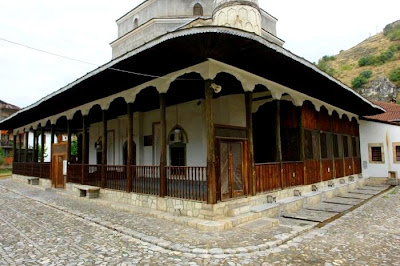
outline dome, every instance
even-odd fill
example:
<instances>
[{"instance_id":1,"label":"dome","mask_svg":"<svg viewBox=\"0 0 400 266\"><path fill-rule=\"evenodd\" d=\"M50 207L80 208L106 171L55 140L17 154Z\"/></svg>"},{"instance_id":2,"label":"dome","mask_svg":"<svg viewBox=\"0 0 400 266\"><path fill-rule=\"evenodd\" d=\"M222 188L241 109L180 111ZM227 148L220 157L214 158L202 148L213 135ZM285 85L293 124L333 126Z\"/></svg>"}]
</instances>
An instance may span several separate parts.
<instances>
[{"instance_id":1,"label":"dome","mask_svg":"<svg viewBox=\"0 0 400 266\"><path fill-rule=\"evenodd\" d=\"M215 25L236 28L261 35L261 16L258 3L258 0L214 0L213 23Z\"/></svg>"},{"instance_id":2,"label":"dome","mask_svg":"<svg viewBox=\"0 0 400 266\"><path fill-rule=\"evenodd\" d=\"M258 0L214 0L214 12L215 12L219 9L224 8L228 6L237 5L248 5L254 7L258 9L259 7L259 5Z\"/></svg>"}]
</instances>

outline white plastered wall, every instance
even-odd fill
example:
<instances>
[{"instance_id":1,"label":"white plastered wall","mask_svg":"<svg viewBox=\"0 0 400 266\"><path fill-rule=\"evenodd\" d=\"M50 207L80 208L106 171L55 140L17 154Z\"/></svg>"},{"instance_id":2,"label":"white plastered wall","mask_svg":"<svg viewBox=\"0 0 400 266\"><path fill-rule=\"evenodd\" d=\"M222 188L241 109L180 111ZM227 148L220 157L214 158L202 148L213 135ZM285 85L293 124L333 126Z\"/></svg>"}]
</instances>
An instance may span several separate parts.
<instances>
[{"instance_id":1,"label":"white plastered wall","mask_svg":"<svg viewBox=\"0 0 400 266\"><path fill-rule=\"evenodd\" d=\"M360 140L362 164L362 170L364 175L371 177L388 177L388 171L396 171L399 178L400 170L400 163L395 163L393 156L393 143L400 142L400 126L393 125L382 123L374 122L370 121L360 120ZM369 160L369 144L383 144L384 163L371 163Z\"/></svg>"},{"instance_id":2,"label":"white plastered wall","mask_svg":"<svg viewBox=\"0 0 400 266\"><path fill-rule=\"evenodd\" d=\"M173 106L166 107L166 118L167 136L177 124L184 129L188 138L188 143L186 144L187 162L187 166L206 166L207 142L207 132L205 118L205 107L204 100L197 100ZM160 114L159 109L147 112L134 114L134 139L137 148L136 151L137 165L154 165L154 157L160 156L153 153L153 146L143 146L143 138L153 134L153 125L160 122ZM233 95L231 96L225 96L214 100L214 119L216 124L246 127L244 95ZM114 162L108 160L108 164L123 165L123 145L127 138L127 116L123 116L108 121L108 131L115 131L115 147ZM95 143L102 132L102 123L90 124L89 135L89 164L96 164L96 158ZM167 163L170 164L169 155L169 148L167 145ZM109 151L108 158L113 158Z\"/></svg>"}]
</instances>

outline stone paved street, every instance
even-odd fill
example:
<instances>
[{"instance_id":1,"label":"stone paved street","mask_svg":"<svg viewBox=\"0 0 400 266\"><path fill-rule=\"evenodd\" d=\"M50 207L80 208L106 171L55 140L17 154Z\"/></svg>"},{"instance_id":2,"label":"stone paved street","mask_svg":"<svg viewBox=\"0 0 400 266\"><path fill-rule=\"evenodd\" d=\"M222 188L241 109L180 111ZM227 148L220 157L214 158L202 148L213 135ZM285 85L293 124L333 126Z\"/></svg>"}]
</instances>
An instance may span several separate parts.
<instances>
[{"instance_id":1,"label":"stone paved street","mask_svg":"<svg viewBox=\"0 0 400 266\"><path fill-rule=\"evenodd\" d=\"M238 228L223 232L203 232L141 214L117 210L95 203L67 197L54 191L45 191L15 182L10 179L0 180L0 265L149 265L153 264L176 265L346 265L400 265L400 193L397 188L368 202L364 205L322 228L317 228L300 235L282 245L261 251L253 250L249 247L267 243L294 231L291 227L281 226L257 233ZM244 248L240 254L195 254L194 250L200 251L204 248ZM179 252L170 250L174 245L187 252ZM117 226L120 230L116 231L108 228L107 224Z\"/></svg>"}]
</instances>

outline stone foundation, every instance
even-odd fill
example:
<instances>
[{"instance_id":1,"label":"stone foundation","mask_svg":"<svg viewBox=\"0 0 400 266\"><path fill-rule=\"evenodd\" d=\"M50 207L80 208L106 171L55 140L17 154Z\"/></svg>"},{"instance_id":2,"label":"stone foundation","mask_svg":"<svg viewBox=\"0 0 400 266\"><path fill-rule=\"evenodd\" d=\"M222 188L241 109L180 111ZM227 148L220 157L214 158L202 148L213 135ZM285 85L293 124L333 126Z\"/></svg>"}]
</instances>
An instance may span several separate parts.
<instances>
[{"instance_id":1,"label":"stone foundation","mask_svg":"<svg viewBox=\"0 0 400 266\"><path fill-rule=\"evenodd\" d=\"M31 176L26 176L14 174L12 174L12 179L19 182L23 183L28 184L28 178ZM39 186L45 188L51 188L52 186L52 181L49 179L47 179L39 178Z\"/></svg>"}]
</instances>

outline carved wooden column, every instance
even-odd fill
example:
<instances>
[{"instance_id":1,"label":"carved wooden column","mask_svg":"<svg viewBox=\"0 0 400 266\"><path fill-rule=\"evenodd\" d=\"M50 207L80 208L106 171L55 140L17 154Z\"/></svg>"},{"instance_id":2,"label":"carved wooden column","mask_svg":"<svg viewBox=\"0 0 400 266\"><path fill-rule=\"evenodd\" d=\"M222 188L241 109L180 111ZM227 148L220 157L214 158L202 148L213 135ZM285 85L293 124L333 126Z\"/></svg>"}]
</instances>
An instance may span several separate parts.
<instances>
[{"instance_id":1,"label":"carved wooden column","mask_svg":"<svg viewBox=\"0 0 400 266\"><path fill-rule=\"evenodd\" d=\"M108 142L107 144L108 138L108 133L107 116L107 112L108 111L104 110L102 112L102 123L103 127L102 136L102 152L101 179L101 187L104 188L106 187L106 180L107 162L107 150Z\"/></svg>"},{"instance_id":2,"label":"carved wooden column","mask_svg":"<svg viewBox=\"0 0 400 266\"><path fill-rule=\"evenodd\" d=\"M211 87L212 81L207 79L205 82L205 113L206 117L207 137L207 204L213 204L217 203L217 195L216 191L217 187L216 182L215 156L215 134L214 130L213 107L213 96L214 92Z\"/></svg>"},{"instance_id":3,"label":"carved wooden column","mask_svg":"<svg viewBox=\"0 0 400 266\"><path fill-rule=\"evenodd\" d=\"M160 161L160 195L161 197L165 197L167 193L166 167L166 137L167 139L166 132L166 94L162 92L159 96L160 104L160 120L161 134Z\"/></svg>"},{"instance_id":4,"label":"carved wooden column","mask_svg":"<svg viewBox=\"0 0 400 266\"><path fill-rule=\"evenodd\" d=\"M336 177L336 172L335 157L333 137L334 134L333 129L333 121L332 116L329 116L330 124L331 142L332 152L331 157L332 155L332 179L335 179Z\"/></svg>"},{"instance_id":5,"label":"carved wooden column","mask_svg":"<svg viewBox=\"0 0 400 266\"><path fill-rule=\"evenodd\" d=\"M67 120L67 162L70 163L71 159L71 134L72 136L71 127L71 120Z\"/></svg>"},{"instance_id":6,"label":"carved wooden column","mask_svg":"<svg viewBox=\"0 0 400 266\"><path fill-rule=\"evenodd\" d=\"M25 149L24 153L25 157L25 162L28 162L28 151L29 147L28 149L29 133L29 129L26 133L25 131L25 144L24 142Z\"/></svg>"},{"instance_id":7,"label":"carved wooden column","mask_svg":"<svg viewBox=\"0 0 400 266\"><path fill-rule=\"evenodd\" d=\"M22 160L21 161L22 157L21 159L22 155L22 135L20 132L18 135L19 143L18 158L18 162L21 162Z\"/></svg>"},{"instance_id":8,"label":"carved wooden column","mask_svg":"<svg viewBox=\"0 0 400 266\"><path fill-rule=\"evenodd\" d=\"M45 148L45 129L42 125L41 130L41 147L40 158L40 162L42 163L44 162Z\"/></svg>"},{"instance_id":9,"label":"carved wooden column","mask_svg":"<svg viewBox=\"0 0 400 266\"><path fill-rule=\"evenodd\" d=\"M17 135L13 135L13 162L16 162L18 160L17 155Z\"/></svg>"},{"instance_id":10,"label":"carved wooden column","mask_svg":"<svg viewBox=\"0 0 400 266\"><path fill-rule=\"evenodd\" d=\"M32 162L37 163L38 161L38 141L37 130L34 130L33 133L33 149Z\"/></svg>"},{"instance_id":11,"label":"carved wooden column","mask_svg":"<svg viewBox=\"0 0 400 266\"><path fill-rule=\"evenodd\" d=\"M87 141L88 143L87 134L87 117L88 116L84 115L82 117L82 168L81 183L84 185L86 182L86 172L88 160L88 148Z\"/></svg>"},{"instance_id":12,"label":"carved wooden column","mask_svg":"<svg viewBox=\"0 0 400 266\"><path fill-rule=\"evenodd\" d=\"M301 106L297 108L298 110L297 115L298 121L299 137L300 155L300 161L303 162L303 185L307 184L306 183L306 176L305 157L304 132L303 115L302 108Z\"/></svg>"},{"instance_id":13,"label":"carved wooden column","mask_svg":"<svg viewBox=\"0 0 400 266\"><path fill-rule=\"evenodd\" d=\"M127 186L126 191L131 193L132 189L132 169L134 154L133 155L134 150L133 143L133 103L129 103L127 104L128 122L128 141L127 150L128 148L127 155Z\"/></svg>"},{"instance_id":14,"label":"carved wooden column","mask_svg":"<svg viewBox=\"0 0 400 266\"><path fill-rule=\"evenodd\" d=\"M276 126L275 130L276 150L276 156L275 161L280 163L280 178L281 186L282 190L284 188L283 175L282 153L281 134L281 103L278 99L276 102L275 100L276 106L276 113L275 122Z\"/></svg>"},{"instance_id":15,"label":"carved wooden column","mask_svg":"<svg viewBox=\"0 0 400 266\"><path fill-rule=\"evenodd\" d=\"M248 167L249 187L249 194L253 195L253 196L257 194L256 179L255 171L254 156L253 135L252 109L253 99L253 93L251 92L246 92L245 94L246 112L246 124L247 128L248 148L248 152L247 156L249 161Z\"/></svg>"}]
</instances>

